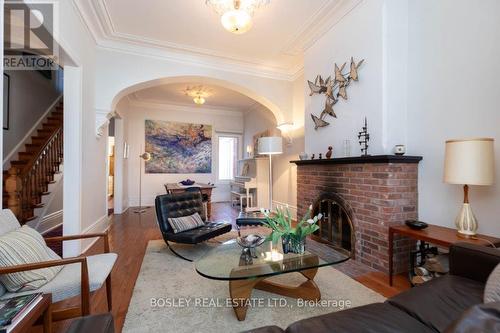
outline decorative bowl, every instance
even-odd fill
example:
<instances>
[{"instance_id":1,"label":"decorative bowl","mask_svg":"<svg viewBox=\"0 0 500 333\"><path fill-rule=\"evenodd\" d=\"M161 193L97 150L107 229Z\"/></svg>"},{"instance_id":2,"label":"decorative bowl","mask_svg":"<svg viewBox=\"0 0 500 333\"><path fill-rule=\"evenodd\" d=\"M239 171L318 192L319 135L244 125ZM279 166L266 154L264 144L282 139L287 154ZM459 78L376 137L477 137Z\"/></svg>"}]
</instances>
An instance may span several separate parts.
<instances>
[{"instance_id":1,"label":"decorative bowl","mask_svg":"<svg viewBox=\"0 0 500 333\"><path fill-rule=\"evenodd\" d=\"M187 186L192 185L196 182L195 181L188 179L186 180L184 180L180 182L181 184Z\"/></svg>"},{"instance_id":2,"label":"decorative bowl","mask_svg":"<svg viewBox=\"0 0 500 333\"><path fill-rule=\"evenodd\" d=\"M407 220L406 219L405 224L412 229L419 230L420 230L424 229L428 227L428 224L424 222L415 220Z\"/></svg>"},{"instance_id":3,"label":"decorative bowl","mask_svg":"<svg viewBox=\"0 0 500 333\"><path fill-rule=\"evenodd\" d=\"M254 248L260 245L265 242L265 237L259 235L253 234L248 234L250 235L242 236L238 237L236 240L239 245L244 248Z\"/></svg>"}]
</instances>

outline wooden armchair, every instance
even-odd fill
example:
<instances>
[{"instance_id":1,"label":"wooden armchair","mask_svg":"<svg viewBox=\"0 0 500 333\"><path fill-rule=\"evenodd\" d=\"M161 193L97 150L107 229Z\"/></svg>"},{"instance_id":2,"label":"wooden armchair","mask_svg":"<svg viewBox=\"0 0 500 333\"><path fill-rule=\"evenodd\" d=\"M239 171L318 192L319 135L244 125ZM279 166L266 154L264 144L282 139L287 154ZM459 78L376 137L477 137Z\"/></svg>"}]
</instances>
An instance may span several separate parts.
<instances>
[{"instance_id":1,"label":"wooden armchair","mask_svg":"<svg viewBox=\"0 0 500 333\"><path fill-rule=\"evenodd\" d=\"M0 274L6 274L37 269L64 265L63 269L50 281L39 289L26 291L17 293L11 292L4 292L0 299L4 299L34 292L51 293L52 297L54 303L73 297L80 295L81 301L81 306L61 310L53 311L52 316L53 321L57 321L82 316L90 315L90 300L91 292L95 291L101 288L105 280L106 286L108 310L112 310L111 271L118 255L109 252L109 247L108 232L103 233L98 233L45 238L46 243L101 237L104 237L104 254L89 256L83 256L53 260L7 267L0 267ZM0 229L0 235L20 227L19 223L10 210L4 209L0 214L0 222L2 226Z\"/></svg>"}]
</instances>

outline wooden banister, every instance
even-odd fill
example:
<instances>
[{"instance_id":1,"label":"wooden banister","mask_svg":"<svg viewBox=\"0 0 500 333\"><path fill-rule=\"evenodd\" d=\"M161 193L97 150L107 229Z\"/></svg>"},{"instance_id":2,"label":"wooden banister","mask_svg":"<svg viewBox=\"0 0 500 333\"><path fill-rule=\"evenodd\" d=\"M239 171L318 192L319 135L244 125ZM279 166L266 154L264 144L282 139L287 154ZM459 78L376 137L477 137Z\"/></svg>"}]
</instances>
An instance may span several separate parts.
<instances>
[{"instance_id":1,"label":"wooden banister","mask_svg":"<svg viewBox=\"0 0 500 333\"><path fill-rule=\"evenodd\" d=\"M42 195L47 192L49 183L53 178L54 174L59 171L59 166L63 158L63 127L62 122L50 126L51 134L46 137L40 144L40 148L32 153L31 157L18 161L12 165L8 172L8 175L5 181L5 188L8 197L7 202L7 208L11 209L18 219L23 224L33 218L33 211L41 202Z\"/></svg>"}]
</instances>

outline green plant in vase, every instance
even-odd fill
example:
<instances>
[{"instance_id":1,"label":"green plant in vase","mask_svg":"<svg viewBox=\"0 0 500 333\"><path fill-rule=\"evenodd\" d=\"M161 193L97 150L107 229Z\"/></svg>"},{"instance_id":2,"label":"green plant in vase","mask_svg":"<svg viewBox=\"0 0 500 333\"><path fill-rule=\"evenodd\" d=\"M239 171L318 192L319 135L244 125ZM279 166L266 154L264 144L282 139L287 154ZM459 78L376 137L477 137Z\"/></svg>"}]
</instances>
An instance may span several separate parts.
<instances>
[{"instance_id":1,"label":"green plant in vase","mask_svg":"<svg viewBox=\"0 0 500 333\"><path fill-rule=\"evenodd\" d=\"M289 252L300 254L304 253L305 247L306 237L316 232L319 228L317 222L322 219L322 214L319 214L311 218L311 214L312 206L310 206L305 215L298 224L294 227L292 223L292 218L288 206L284 209L281 207L277 207L274 213L271 214L269 210L260 210L265 215L265 219L264 225L272 230L271 234L266 238L274 244L278 243L281 237L283 247L283 251L285 254Z\"/></svg>"}]
</instances>

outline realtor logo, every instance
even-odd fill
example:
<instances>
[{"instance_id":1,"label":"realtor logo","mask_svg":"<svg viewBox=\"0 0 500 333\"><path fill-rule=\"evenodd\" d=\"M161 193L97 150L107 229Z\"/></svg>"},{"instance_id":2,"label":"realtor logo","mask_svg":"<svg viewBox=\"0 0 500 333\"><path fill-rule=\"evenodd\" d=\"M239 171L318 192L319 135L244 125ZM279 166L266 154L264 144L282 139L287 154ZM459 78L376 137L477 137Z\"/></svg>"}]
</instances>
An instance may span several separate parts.
<instances>
[{"instance_id":1,"label":"realtor logo","mask_svg":"<svg viewBox=\"0 0 500 333\"><path fill-rule=\"evenodd\" d=\"M4 8L4 68L7 70L56 70L58 67L57 63L59 50L57 42L54 38L58 30L57 22L57 2L48 0L43 1L31 0L20 1L12 0L6 0Z\"/></svg>"}]
</instances>

